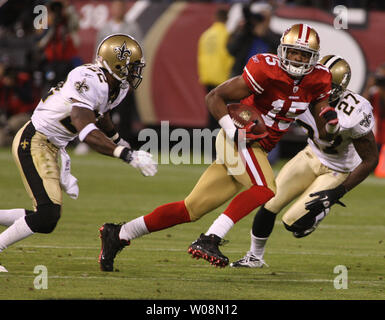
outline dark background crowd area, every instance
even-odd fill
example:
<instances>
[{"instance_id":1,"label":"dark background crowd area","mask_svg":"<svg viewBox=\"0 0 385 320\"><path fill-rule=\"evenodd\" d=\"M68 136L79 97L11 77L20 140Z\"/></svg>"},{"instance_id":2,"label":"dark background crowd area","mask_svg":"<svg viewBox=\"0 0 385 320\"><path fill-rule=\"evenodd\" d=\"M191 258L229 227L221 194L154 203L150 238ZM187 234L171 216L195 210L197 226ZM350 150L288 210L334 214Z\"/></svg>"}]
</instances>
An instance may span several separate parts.
<instances>
[{"instance_id":1,"label":"dark background crowd area","mask_svg":"<svg viewBox=\"0 0 385 320\"><path fill-rule=\"evenodd\" d=\"M75 35L79 28L79 15L69 1L53 1L23 0L11 1L7 0L0 3L0 146L10 145L13 136L21 125L28 119L44 93L64 78L71 69L84 63L79 54L79 38ZM368 10L385 10L385 1L365 0L349 0L343 1L321 0L280 0L268 2L275 6L283 4L293 6L308 6L317 8L330 12L337 5L344 5L348 7L361 8ZM48 9L48 29L36 29L33 24L37 14L34 14L34 8L39 5L45 5ZM229 5L236 3L241 3L247 5L250 1L187 1L185 2L221 3ZM158 0L157 2L170 3L174 1ZM138 121L138 117L135 113L132 117Z\"/></svg>"}]
</instances>

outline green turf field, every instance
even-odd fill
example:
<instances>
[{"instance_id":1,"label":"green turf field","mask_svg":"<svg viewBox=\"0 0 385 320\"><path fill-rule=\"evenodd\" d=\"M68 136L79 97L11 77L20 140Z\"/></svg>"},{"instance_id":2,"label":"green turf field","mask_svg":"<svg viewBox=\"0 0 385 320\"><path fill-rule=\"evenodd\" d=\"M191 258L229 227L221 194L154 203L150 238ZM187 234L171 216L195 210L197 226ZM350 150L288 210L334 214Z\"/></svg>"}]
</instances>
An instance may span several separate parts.
<instances>
[{"instance_id":1,"label":"green turf field","mask_svg":"<svg viewBox=\"0 0 385 320\"><path fill-rule=\"evenodd\" d=\"M117 273L100 273L97 261L100 248L98 228L105 222L117 222L126 221L149 212L157 206L169 202L181 200L186 196L204 170L205 165L161 165L155 177L145 178L133 168L119 161L93 153L85 156L72 156L72 172L79 179L80 195L79 200L72 200L65 194L63 214L55 231L49 235L36 234L12 246L0 254L0 261L10 272L0 274L0 299L194 299L229 299L233 300L292 299L385 299L385 181L372 176L343 198L348 208L334 206L332 212L315 233L305 239L296 239L285 229L278 218L264 257L270 267L261 269L250 269L214 268L205 261L192 259L187 253L187 246L207 229L224 207L219 208L197 222L181 225L134 240L132 244L121 252L116 261ZM32 208L8 149L1 149L0 154L0 208ZM249 233L254 213L237 223L226 237L230 242L220 249L232 261L241 257L249 248ZM337 265L346 266L348 273L348 289L338 289L334 288L334 279L341 274L333 272ZM38 265L46 266L48 274L47 289L39 289L33 283L39 274L33 272Z\"/></svg>"}]
</instances>

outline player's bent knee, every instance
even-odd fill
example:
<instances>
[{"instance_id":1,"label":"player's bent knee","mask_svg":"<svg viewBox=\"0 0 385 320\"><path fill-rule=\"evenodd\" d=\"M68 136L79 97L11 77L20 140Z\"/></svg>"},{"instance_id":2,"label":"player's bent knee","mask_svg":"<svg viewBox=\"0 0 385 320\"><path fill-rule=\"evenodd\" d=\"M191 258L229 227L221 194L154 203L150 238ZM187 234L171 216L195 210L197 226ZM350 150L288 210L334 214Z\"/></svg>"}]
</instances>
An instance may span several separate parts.
<instances>
[{"instance_id":1,"label":"player's bent knee","mask_svg":"<svg viewBox=\"0 0 385 320\"><path fill-rule=\"evenodd\" d=\"M186 208L186 209L188 213L190 218L190 222L193 222L198 220L205 214L200 211L202 210L200 210L186 199L184 201Z\"/></svg>"},{"instance_id":2,"label":"player's bent knee","mask_svg":"<svg viewBox=\"0 0 385 320\"><path fill-rule=\"evenodd\" d=\"M201 212L196 212L192 210L188 210L188 211L190 218L190 222L193 222L199 220L202 216L203 215L199 213Z\"/></svg>"},{"instance_id":3,"label":"player's bent knee","mask_svg":"<svg viewBox=\"0 0 385 320\"><path fill-rule=\"evenodd\" d=\"M52 232L55 228L59 219L60 219L61 206L56 204L46 204L37 206L37 211L32 214L26 216L26 221L31 230L36 233L43 233L47 234Z\"/></svg>"}]
</instances>

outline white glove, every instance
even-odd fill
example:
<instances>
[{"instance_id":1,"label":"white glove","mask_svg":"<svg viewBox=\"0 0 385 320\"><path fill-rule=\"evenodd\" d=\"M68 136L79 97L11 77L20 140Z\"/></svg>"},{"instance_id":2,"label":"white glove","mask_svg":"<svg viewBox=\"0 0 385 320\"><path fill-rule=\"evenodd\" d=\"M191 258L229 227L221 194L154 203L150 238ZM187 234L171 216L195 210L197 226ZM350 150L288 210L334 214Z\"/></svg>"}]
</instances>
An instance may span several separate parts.
<instances>
[{"instance_id":1,"label":"white glove","mask_svg":"<svg viewBox=\"0 0 385 320\"><path fill-rule=\"evenodd\" d=\"M137 151L133 151L131 155L132 159L129 163L131 165L135 168L139 169L144 176L154 176L157 172L157 164L153 159L151 154L145 151L141 150L135 150Z\"/></svg>"}]
</instances>

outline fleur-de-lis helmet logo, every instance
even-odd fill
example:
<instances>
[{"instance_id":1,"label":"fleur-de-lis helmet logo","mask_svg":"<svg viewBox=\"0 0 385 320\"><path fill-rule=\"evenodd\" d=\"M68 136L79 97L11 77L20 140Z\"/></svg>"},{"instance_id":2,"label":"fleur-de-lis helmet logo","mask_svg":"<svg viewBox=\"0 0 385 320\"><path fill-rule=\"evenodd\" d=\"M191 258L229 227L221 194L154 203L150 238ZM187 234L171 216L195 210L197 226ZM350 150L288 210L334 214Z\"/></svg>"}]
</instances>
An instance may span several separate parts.
<instances>
[{"instance_id":1,"label":"fleur-de-lis helmet logo","mask_svg":"<svg viewBox=\"0 0 385 320\"><path fill-rule=\"evenodd\" d=\"M125 40L122 45L120 47L118 46L114 48L114 52L118 55L115 56L121 61L129 59L131 55L132 55L131 50L128 49Z\"/></svg>"}]
</instances>

